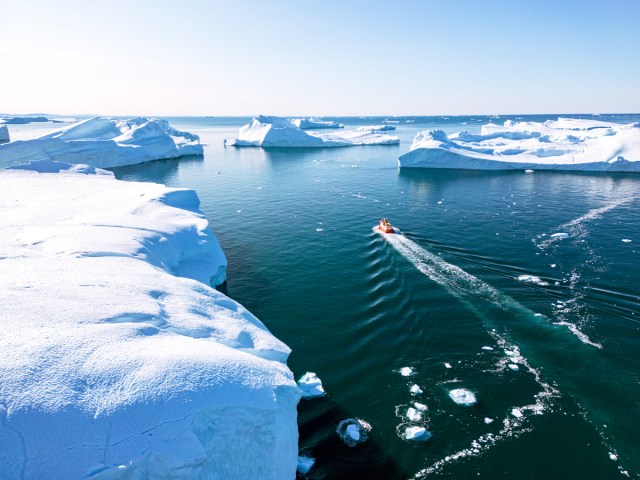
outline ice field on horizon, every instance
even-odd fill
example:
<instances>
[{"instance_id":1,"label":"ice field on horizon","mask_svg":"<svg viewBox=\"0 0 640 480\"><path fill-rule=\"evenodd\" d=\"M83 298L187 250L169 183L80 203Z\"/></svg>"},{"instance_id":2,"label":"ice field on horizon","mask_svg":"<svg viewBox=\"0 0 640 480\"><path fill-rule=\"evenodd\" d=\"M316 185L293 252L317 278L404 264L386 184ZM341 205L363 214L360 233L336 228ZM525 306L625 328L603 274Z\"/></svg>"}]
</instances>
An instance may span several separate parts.
<instances>
[{"instance_id":1,"label":"ice field on horizon","mask_svg":"<svg viewBox=\"0 0 640 480\"><path fill-rule=\"evenodd\" d=\"M419 132L414 139L409 152L399 156L399 167L446 168L492 170L560 170L626 172L640 172L640 123L620 124L595 120L561 118L542 122L515 122L507 119L502 126L491 123L483 125L480 135L463 132L447 135L442 129Z\"/></svg>"},{"instance_id":2,"label":"ice field on horizon","mask_svg":"<svg viewBox=\"0 0 640 480\"><path fill-rule=\"evenodd\" d=\"M188 132L180 131L170 126L166 120L138 117L127 120L120 120L104 117L97 117L78 122L31 140L19 140L0 145L0 168L23 164L34 161L49 160L71 163L89 164L96 167L105 168L137 164L154 160L173 158L189 155L203 155L203 149L198 136Z\"/></svg>"},{"instance_id":3,"label":"ice field on horizon","mask_svg":"<svg viewBox=\"0 0 640 480\"><path fill-rule=\"evenodd\" d=\"M288 119L279 117L259 115L253 118L251 122L241 128L237 139L228 140L225 144L237 147L268 147L291 148L314 148L383 145L394 145L400 142L398 137L385 134L353 130L329 133L308 132L297 126Z\"/></svg>"},{"instance_id":4,"label":"ice field on horizon","mask_svg":"<svg viewBox=\"0 0 640 480\"><path fill-rule=\"evenodd\" d=\"M85 165L67 165L48 161L0 171L0 224L4 233L0 240L3 310L3 347L0 352L0 435L4 439L0 453L0 472L7 478L261 478L294 478L298 463L296 407L301 394L286 363L290 350L244 307L208 285L224 281L225 257L199 207L199 200L193 190L169 188L161 184L119 181L109 172Z\"/></svg>"}]
</instances>

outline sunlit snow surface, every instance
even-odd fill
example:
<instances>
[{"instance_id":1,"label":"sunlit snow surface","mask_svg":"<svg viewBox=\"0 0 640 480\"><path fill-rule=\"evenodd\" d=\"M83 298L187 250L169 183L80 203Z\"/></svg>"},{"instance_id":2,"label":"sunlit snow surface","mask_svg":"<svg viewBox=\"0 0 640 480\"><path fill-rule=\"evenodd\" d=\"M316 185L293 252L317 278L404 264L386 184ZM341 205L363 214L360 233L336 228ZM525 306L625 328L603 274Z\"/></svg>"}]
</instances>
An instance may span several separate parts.
<instances>
[{"instance_id":1,"label":"sunlit snow surface","mask_svg":"<svg viewBox=\"0 0 640 480\"><path fill-rule=\"evenodd\" d=\"M364 145L388 145L399 144L399 137L367 131L347 131L321 134L314 132L307 132L287 119L278 117L260 115L253 118L251 122L241 128L237 139L227 141L228 145L239 147L272 147L295 148L311 148L340 147Z\"/></svg>"},{"instance_id":2,"label":"sunlit snow surface","mask_svg":"<svg viewBox=\"0 0 640 480\"><path fill-rule=\"evenodd\" d=\"M506 121L503 126L490 123L483 126L480 135L464 132L448 135L442 130L424 131L416 135L410 150L399 158L399 167L450 168L490 170L508 170L513 169L602 171L619 172L640 172L640 123L634 123L624 125L600 121L560 118L539 123Z\"/></svg>"},{"instance_id":3,"label":"sunlit snow surface","mask_svg":"<svg viewBox=\"0 0 640 480\"><path fill-rule=\"evenodd\" d=\"M175 158L187 155L202 155L203 148L197 135L177 130L169 125L166 120L138 117L128 120L118 120L110 118L98 117L73 124L32 140L20 140L0 145L0 168L27 163L31 161L50 160L68 163L81 163L103 168L137 164L153 160Z\"/></svg>"},{"instance_id":4,"label":"sunlit snow surface","mask_svg":"<svg viewBox=\"0 0 640 480\"><path fill-rule=\"evenodd\" d=\"M158 184L117 181L105 170L89 175L47 163L32 166L46 172L58 167L60 174L21 170L0 170L0 292L2 299L0 366L0 477L4 478L177 478L294 478L298 460L296 408L300 393L285 362L290 349L271 334L261 322L239 304L209 286L212 276L222 280L226 259L199 208L199 200L192 190L172 189Z\"/></svg>"}]
</instances>

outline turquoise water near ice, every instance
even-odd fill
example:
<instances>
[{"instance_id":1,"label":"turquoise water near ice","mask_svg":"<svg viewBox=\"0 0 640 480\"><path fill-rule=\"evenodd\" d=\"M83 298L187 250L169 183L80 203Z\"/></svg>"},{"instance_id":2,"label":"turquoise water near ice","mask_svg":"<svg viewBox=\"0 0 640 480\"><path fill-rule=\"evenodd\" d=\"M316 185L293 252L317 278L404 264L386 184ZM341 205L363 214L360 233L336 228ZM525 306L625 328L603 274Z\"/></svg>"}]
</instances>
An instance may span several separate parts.
<instances>
[{"instance_id":1,"label":"turquoise water near ice","mask_svg":"<svg viewBox=\"0 0 640 480\"><path fill-rule=\"evenodd\" d=\"M487 121L556 119L557 115L542 116L458 117L336 118L348 127L393 121L401 138L400 146L277 150L224 148L223 138L233 138L248 118L170 118L172 125L198 133L206 144L204 157L162 161L114 170L121 179L159 182L194 189L229 261L227 293L257 315L269 329L293 349L289 364L296 377L313 370L322 379L329 396L299 403L300 451L317 459L308 479L403 479L407 478L574 479L640 478L640 228L640 176L632 174L600 174L549 172L493 172L397 169L397 157L407 151L416 132L434 128L476 131ZM416 400L430 407L422 423L434 436L428 442L415 444L402 439L407 407ZM334 433L339 420L356 416L372 425L369 441L354 448L347 447ZM468 388L477 394L478 406L457 406L447 394L452 388ZM404 237L385 239L371 229L383 215L403 231ZM594 118L625 123L640 120L640 115L601 115ZM546 285L519 282L518 275L537 275ZM515 351L519 370L511 370L505 350ZM397 371L404 366L414 367L416 375L404 378ZM415 397L408 390L416 382L425 393ZM551 233L568 232L568 239L551 241Z\"/></svg>"}]
</instances>

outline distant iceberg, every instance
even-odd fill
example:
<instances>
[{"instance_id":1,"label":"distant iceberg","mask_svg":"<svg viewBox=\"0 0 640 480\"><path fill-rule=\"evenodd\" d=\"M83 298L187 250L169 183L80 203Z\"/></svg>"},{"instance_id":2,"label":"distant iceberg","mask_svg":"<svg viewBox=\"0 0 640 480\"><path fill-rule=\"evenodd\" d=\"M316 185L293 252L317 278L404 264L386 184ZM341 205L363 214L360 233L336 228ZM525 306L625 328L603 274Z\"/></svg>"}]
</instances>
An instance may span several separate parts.
<instances>
[{"instance_id":1,"label":"distant iceberg","mask_svg":"<svg viewBox=\"0 0 640 480\"><path fill-rule=\"evenodd\" d=\"M506 121L503 126L492 124L484 125L479 135L462 132L448 136L443 130L423 131L416 136L409 152L399 157L399 167L447 168L493 170L560 170L626 172L640 172L640 122L625 125L600 121L560 118L556 121L550 120L543 123Z\"/></svg>"},{"instance_id":2,"label":"distant iceberg","mask_svg":"<svg viewBox=\"0 0 640 480\"><path fill-rule=\"evenodd\" d=\"M399 137L369 132L347 131L336 133L327 133L323 134L305 131L295 125L289 120L284 118L261 115L253 118L251 122L240 129L238 139L227 141L227 145L239 147L266 147L307 148L342 147L364 145L391 145L399 143Z\"/></svg>"},{"instance_id":3,"label":"distant iceberg","mask_svg":"<svg viewBox=\"0 0 640 480\"><path fill-rule=\"evenodd\" d=\"M396 130L396 127L393 125L386 124L384 125L362 126L357 128L357 131L368 132L372 132L391 131Z\"/></svg>"},{"instance_id":4,"label":"distant iceberg","mask_svg":"<svg viewBox=\"0 0 640 480\"><path fill-rule=\"evenodd\" d=\"M16 141L0 146L0 168L46 159L68 163L81 163L105 168L136 164L159 159L175 158L187 155L202 155L203 149L198 136L188 132L183 132L171 127L166 120L139 117L128 120L118 120L110 118L97 117L79 122L35 139L23 141Z\"/></svg>"},{"instance_id":5,"label":"distant iceberg","mask_svg":"<svg viewBox=\"0 0 640 480\"><path fill-rule=\"evenodd\" d=\"M208 285L224 279L225 256L200 210L196 192L150 183L117 181L110 172L79 164L68 168L46 161L18 169L0 170L0 246L3 280L0 286L2 300L0 366L0 477L10 479L215 478L294 479L298 460L297 404L301 394L286 363L290 349L272 335L259 320L239 304Z\"/></svg>"},{"instance_id":6,"label":"distant iceberg","mask_svg":"<svg viewBox=\"0 0 640 480\"><path fill-rule=\"evenodd\" d=\"M27 116L17 116L15 117L8 117L3 119L3 122L7 124L24 124L44 122L48 122L51 120L46 117L42 116L31 117Z\"/></svg>"},{"instance_id":7,"label":"distant iceberg","mask_svg":"<svg viewBox=\"0 0 640 480\"><path fill-rule=\"evenodd\" d=\"M0 143L5 143L10 141L10 138L8 129L6 125L0 125Z\"/></svg>"},{"instance_id":8,"label":"distant iceberg","mask_svg":"<svg viewBox=\"0 0 640 480\"><path fill-rule=\"evenodd\" d=\"M312 117L308 118L301 118L291 119L291 123L303 130L310 129L331 129L342 128L345 126L340 123L332 121L322 121Z\"/></svg>"}]
</instances>

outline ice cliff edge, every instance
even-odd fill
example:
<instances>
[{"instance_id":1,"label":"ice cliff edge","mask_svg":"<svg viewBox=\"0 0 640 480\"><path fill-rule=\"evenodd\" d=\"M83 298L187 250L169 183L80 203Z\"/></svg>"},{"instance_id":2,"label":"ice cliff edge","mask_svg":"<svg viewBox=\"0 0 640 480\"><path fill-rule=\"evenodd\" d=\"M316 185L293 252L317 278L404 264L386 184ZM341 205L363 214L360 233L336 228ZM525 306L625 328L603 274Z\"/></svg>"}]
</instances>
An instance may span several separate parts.
<instances>
[{"instance_id":1,"label":"ice cliff edge","mask_svg":"<svg viewBox=\"0 0 640 480\"><path fill-rule=\"evenodd\" d=\"M244 307L209 286L210 276L226 265L225 257L199 208L197 195L190 190L168 188L159 184L117 181L109 172L86 166L69 166L50 161L10 170L0 170L0 293L3 299L0 314L3 343L0 355L0 477L30 479L251 478L271 479L294 478L297 461L296 405L301 395L285 362L291 351Z\"/></svg>"}]
</instances>

